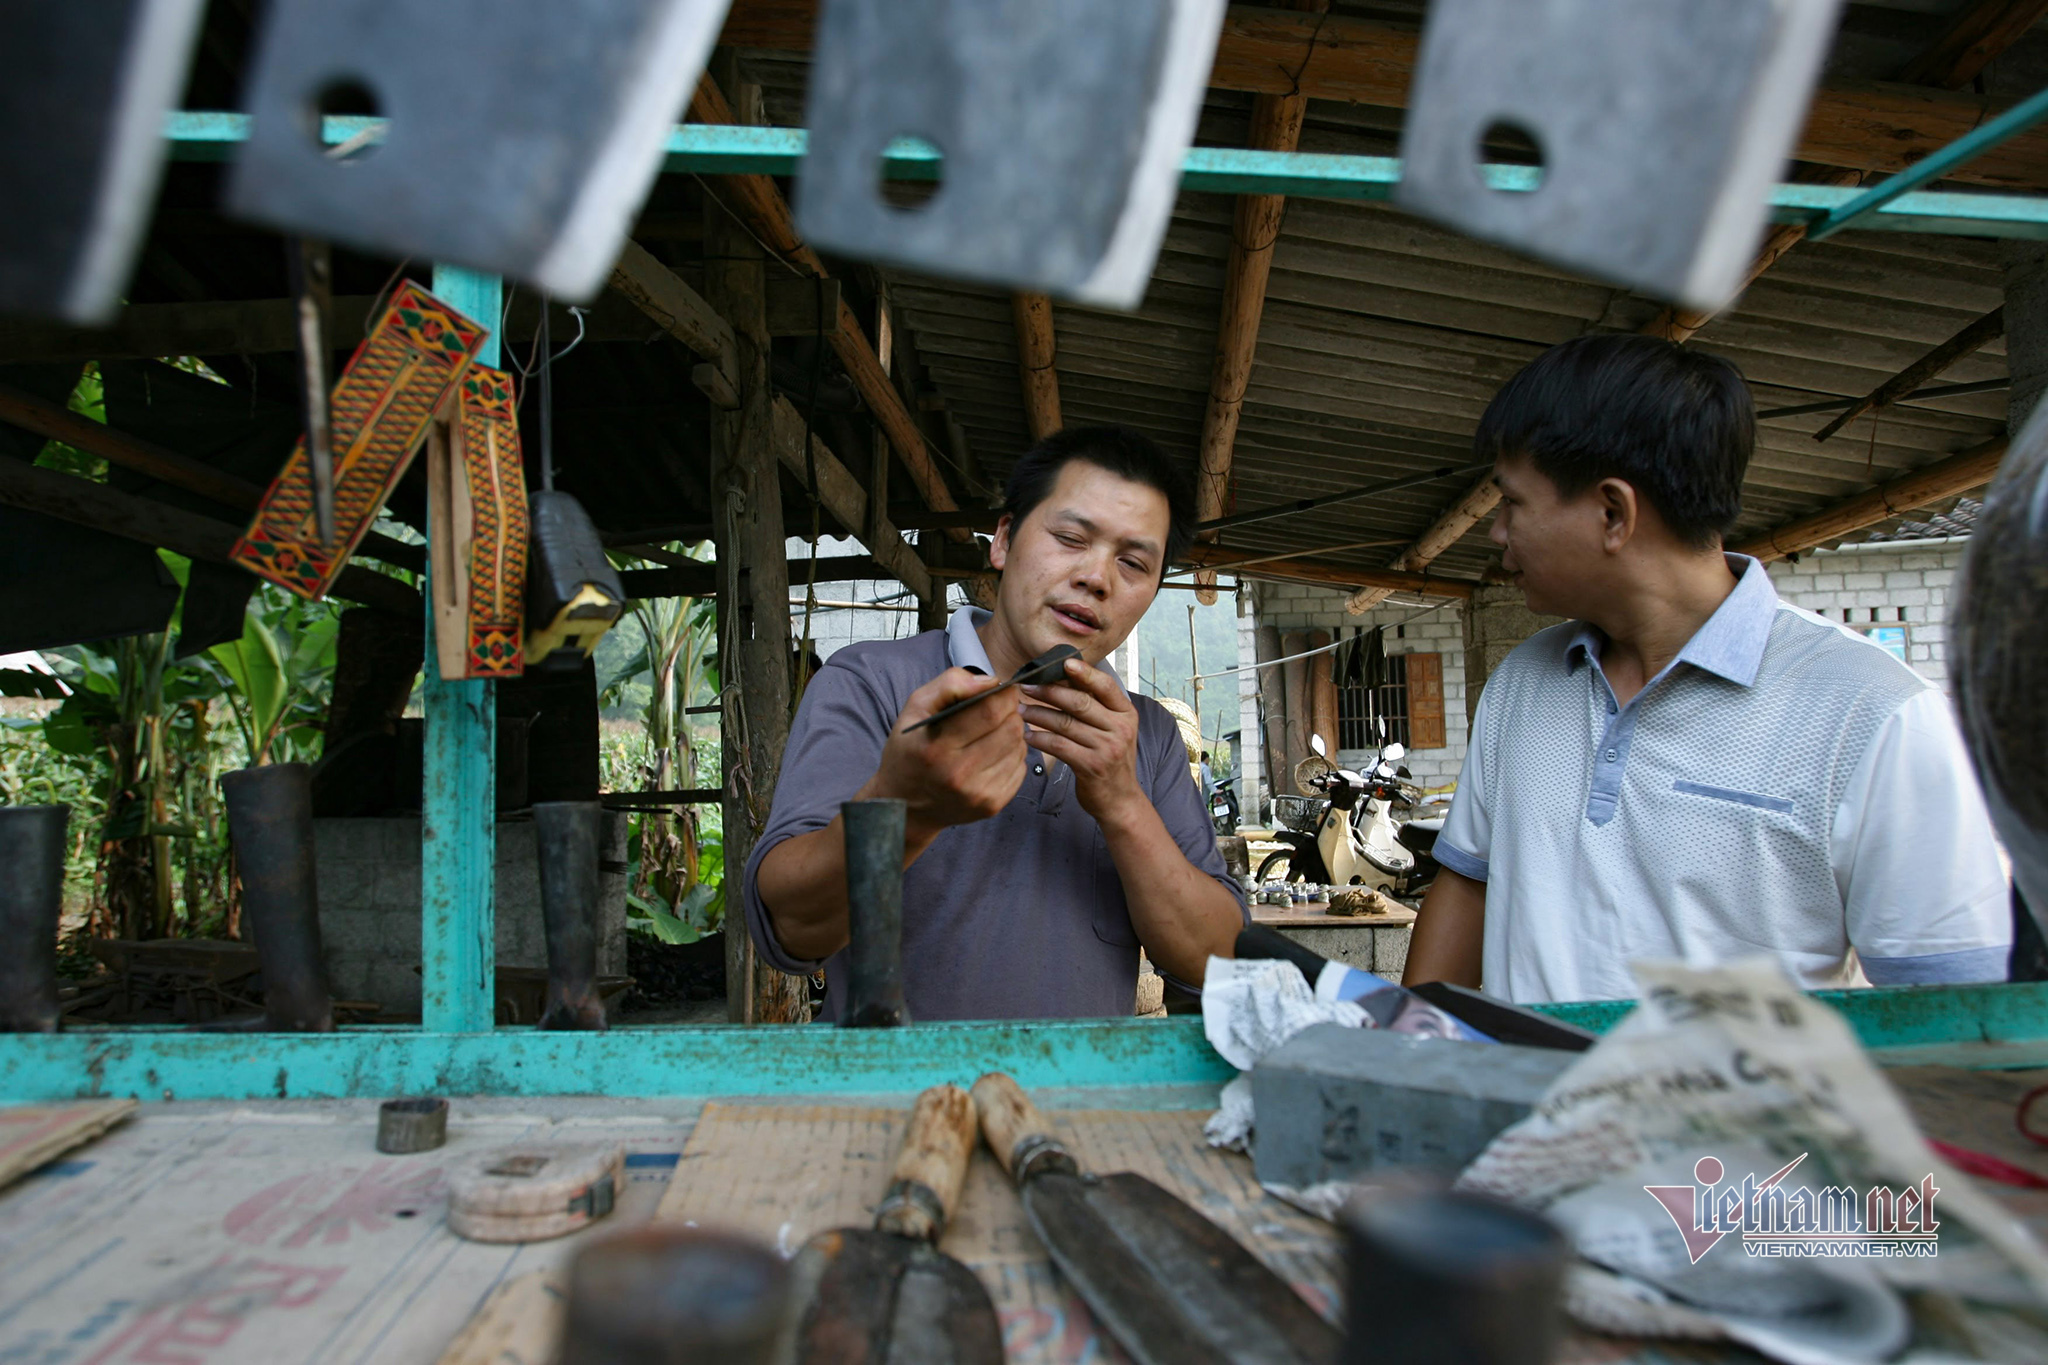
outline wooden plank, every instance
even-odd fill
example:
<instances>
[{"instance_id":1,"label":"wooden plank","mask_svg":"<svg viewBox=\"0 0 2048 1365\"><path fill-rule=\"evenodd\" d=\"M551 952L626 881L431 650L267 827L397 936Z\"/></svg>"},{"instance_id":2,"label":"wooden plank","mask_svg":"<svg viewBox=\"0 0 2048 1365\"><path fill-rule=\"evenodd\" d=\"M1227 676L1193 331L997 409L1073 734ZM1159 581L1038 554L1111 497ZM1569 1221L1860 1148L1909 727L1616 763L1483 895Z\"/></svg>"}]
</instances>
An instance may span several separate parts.
<instances>
[{"instance_id":1,"label":"wooden plank","mask_svg":"<svg viewBox=\"0 0 2048 1365\"><path fill-rule=\"evenodd\" d=\"M699 294L630 238L624 245L610 279L610 288L627 298L684 345L731 377L734 337L732 328Z\"/></svg>"},{"instance_id":2,"label":"wooden plank","mask_svg":"<svg viewBox=\"0 0 2048 1365\"><path fill-rule=\"evenodd\" d=\"M439 1358L436 1365L551 1365L556 1356L566 1317L567 1297L566 1273L561 1266L529 1272L498 1284Z\"/></svg>"},{"instance_id":3,"label":"wooden plank","mask_svg":"<svg viewBox=\"0 0 2048 1365\"><path fill-rule=\"evenodd\" d=\"M800 278L777 274L766 282L767 322L771 336L828 336L837 328L842 296L841 282L832 278L813 275Z\"/></svg>"},{"instance_id":4,"label":"wooden plank","mask_svg":"<svg viewBox=\"0 0 2048 1365\"><path fill-rule=\"evenodd\" d=\"M1013 319L1024 410L1032 439L1037 442L1063 427L1056 360L1057 351L1051 299L1045 294L1020 292L1012 295Z\"/></svg>"},{"instance_id":5,"label":"wooden plank","mask_svg":"<svg viewBox=\"0 0 2048 1365\"><path fill-rule=\"evenodd\" d=\"M1388 108L1405 108L1421 38L1416 27L1347 16L1310 14L1235 4L1228 10L1210 76L1210 87L1275 95L1291 95ZM1971 95L1889 82L1834 80L1817 90L1793 158L1817 164L1886 172L1902 169L2002 111ZM807 52L811 46L816 0L735 0L721 41L733 46ZM2048 185L2048 130L2034 129L1963 167L1955 178L1973 183L2032 189Z\"/></svg>"},{"instance_id":6,"label":"wooden plank","mask_svg":"<svg viewBox=\"0 0 2048 1365\"><path fill-rule=\"evenodd\" d=\"M1995 477L2008 445L2007 437L2000 437L1838 503L1818 513L1798 519L1731 547L1736 553L1747 554L1768 562L1832 541L1889 518L1984 485Z\"/></svg>"},{"instance_id":7,"label":"wooden plank","mask_svg":"<svg viewBox=\"0 0 2048 1365\"><path fill-rule=\"evenodd\" d=\"M1441 749L1448 746L1446 727L1441 653L1422 652L1405 655L1406 684L1411 748L1417 750Z\"/></svg>"},{"instance_id":8,"label":"wooden plank","mask_svg":"<svg viewBox=\"0 0 2048 1365\"><path fill-rule=\"evenodd\" d=\"M0 1189L71 1150L95 1139L140 1107L134 1099L107 1099L52 1106L0 1107Z\"/></svg>"},{"instance_id":9,"label":"wooden plank","mask_svg":"<svg viewBox=\"0 0 2048 1365\"><path fill-rule=\"evenodd\" d=\"M236 526L107 487L89 480L12 460L0 460L0 502L203 561L228 565L238 530ZM402 582L356 564L349 564L335 580L332 595L385 610L409 614L420 609L420 595Z\"/></svg>"}]
</instances>

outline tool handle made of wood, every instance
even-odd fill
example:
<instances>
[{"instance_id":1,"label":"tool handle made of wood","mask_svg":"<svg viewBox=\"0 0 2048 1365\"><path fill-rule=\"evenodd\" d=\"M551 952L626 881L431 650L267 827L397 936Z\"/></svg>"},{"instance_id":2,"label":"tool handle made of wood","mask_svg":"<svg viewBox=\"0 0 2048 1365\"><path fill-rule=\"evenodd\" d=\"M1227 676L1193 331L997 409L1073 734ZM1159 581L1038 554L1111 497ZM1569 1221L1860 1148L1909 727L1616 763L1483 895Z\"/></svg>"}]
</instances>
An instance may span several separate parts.
<instances>
[{"instance_id":1,"label":"tool handle made of wood","mask_svg":"<svg viewBox=\"0 0 2048 1365\"><path fill-rule=\"evenodd\" d=\"M893 1168L889 1192L876 1216L875 1227L879 1231L936 1242L958 1206L970 1157L979 1135L974 1104L968 1092L955 1085L945 1084L928 1088L917 1097L902 1149Z\"/></svg>"},{"instance_id":2,"label":"tool handle made of wood","mask_svg":"<svg viewBox=\"0 0 2048 1365\"><path fill-rule=\"evenodd\" d=\"M1018 1171L1020 1152L1029 1166L1033 1150L1064 1153L1051 1128L1021 1087L1008 1074L990 1072L976 1081L971 1091L984 1136L1003 1169L1015 1179L1030 1175L1030 1170Z\"/></svg>"}]
</instances>

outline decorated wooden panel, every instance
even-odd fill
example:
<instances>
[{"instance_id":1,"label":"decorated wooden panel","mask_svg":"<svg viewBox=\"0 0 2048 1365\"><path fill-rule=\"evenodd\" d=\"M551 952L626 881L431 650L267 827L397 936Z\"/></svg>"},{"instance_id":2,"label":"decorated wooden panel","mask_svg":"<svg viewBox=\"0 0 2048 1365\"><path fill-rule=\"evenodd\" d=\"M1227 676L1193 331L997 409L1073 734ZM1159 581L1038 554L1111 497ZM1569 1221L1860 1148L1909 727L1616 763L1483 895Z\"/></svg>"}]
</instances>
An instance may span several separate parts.
<instances>
[{"instance_id":1,"label":"decorated wooden panel","mask_svg":"<svg viewBox=\"0 0 2048 1365\"><path fill-rule=\"evenodd\" d=\"M410 282L402 284L335 384L331 397L336 536L333 544L322 544L315 519L310 464L302 438L265 494L249 528L233 548L235 563L307 599L323 598L413 458L431 422L485 340L489 332Z\"/></svg>"},{"instance_id":2,"label":"decorated wooden panel","mask_svg":"<svg viewBox=\"0 0 2048 1365\"><path fill-rule=\"evenodd\" d=\"M1441 654L1432 652L1406 655L1406 676L1411 748L1417 750L1439 749L1447 746L1447 738Z\"/></svg>"},{"instance_id":3,"label":"decorated wooden panel","mask_svg":"<svg viewBox=\"0 0 2048 1365\"><path fill-rule=\"evenodd\" d=\"M509 372L473 365L461 381L453 455L461 477L450 481L449 491L468 497L463 678L517 677L523 670L524 601L528 544L528 512L514 390Z\"/></svg>"}]
</instances>

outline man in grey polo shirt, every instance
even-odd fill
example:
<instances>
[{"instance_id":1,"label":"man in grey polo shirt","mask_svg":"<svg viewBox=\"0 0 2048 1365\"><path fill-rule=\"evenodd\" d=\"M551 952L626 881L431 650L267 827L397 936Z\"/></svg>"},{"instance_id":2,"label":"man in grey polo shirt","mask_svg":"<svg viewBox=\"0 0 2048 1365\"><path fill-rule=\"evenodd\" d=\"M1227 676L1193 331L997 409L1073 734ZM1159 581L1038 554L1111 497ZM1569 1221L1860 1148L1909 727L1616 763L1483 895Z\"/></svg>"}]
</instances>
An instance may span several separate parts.
<instances>
[{"instance_id":1,"label":"man in grey polo shirt","mask_svg":"<svg viewBox=\"0 0 2048 1365\"><path fill-rule=\"evenodd\" d=\"M1404 980L1471 984L1516 1001L1621 998L1636 993L1626 964L1641 957L1713 962L1770 954L1803 986L2004 980L2010 933L2006 886L1982 797L1943 694L1862 635L1780 601L1761 562L1722 551L1755 435L1752 403L1740 374L1726 361L1645 336L1581 337L1542 354L1498 393L1480 422L1475 448L1494 459L1503 501L1491 533L1535 611L1575 618L1524 641L1485 682L1453 807L1434 850L1442 868L1416 924Z\"/></svg>"},{"instance_id":2,"label":"man in grey polo shirt","mask_svg":"<svg viewBox=\"0 0 2048 1365\"><path fill-rule=\"evenodd\" d=\"M1013 468L990 559L1002 574L993 613L962 606L942 631L842 648L808 684L786 749L769 822L744 871L748 929L765 959L784 973L827 972L826 1019L839 1017L848 930L841 802L894 796L908 802L903 945L906 1002L915 1020L1130 1015L1141 946L1163 973L1198 984L1210 954L1226 956L1247 917L1241 891L1228 876L1174 720L1153 700L1129 694L1103 661L1135 627L1193 534L1193 499L1185 478L1146 437L1117 427L1072 428L1037 444ZM906 734L906 727L956 701L993 689L1030 659L1063 642L1081 651L1061 683L999 694L934 727Z\"/></svg>"}]
</instances>

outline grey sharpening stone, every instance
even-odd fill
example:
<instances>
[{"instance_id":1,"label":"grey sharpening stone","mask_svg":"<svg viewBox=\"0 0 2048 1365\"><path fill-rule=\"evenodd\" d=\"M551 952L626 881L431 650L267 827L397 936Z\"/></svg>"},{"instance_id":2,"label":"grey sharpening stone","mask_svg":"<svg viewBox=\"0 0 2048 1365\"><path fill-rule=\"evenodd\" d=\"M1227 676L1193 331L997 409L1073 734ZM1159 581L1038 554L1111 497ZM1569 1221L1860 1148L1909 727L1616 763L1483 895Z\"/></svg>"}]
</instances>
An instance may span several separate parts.
<instances>
[{"instance_id":1,"label":"grey sharpening stone","mask_svg":"<svg viewBox=\"0 0 2048 1365\"><path fill-rule=\"evenodd\" d=\"M1261 1183L1303 1187L1399 1166L1457 1170L1470 1162L1499 1132L1525 1116L1558 1075L1578 1060L1579 1054L1552 1049L1468 1042L1328 1024L1306 1029L1261 1060L1252 1071L1255 1124L1255 1170Z\"/></svg>"}]
</instances>

